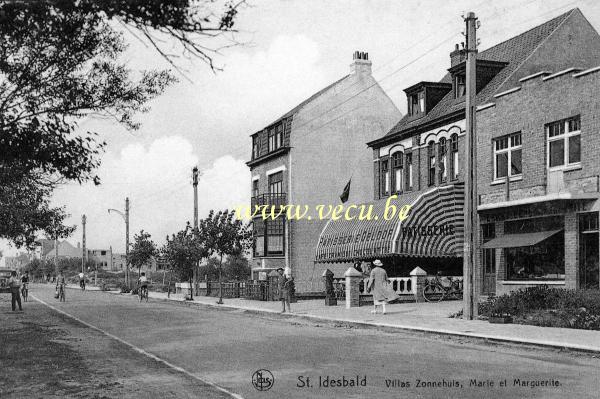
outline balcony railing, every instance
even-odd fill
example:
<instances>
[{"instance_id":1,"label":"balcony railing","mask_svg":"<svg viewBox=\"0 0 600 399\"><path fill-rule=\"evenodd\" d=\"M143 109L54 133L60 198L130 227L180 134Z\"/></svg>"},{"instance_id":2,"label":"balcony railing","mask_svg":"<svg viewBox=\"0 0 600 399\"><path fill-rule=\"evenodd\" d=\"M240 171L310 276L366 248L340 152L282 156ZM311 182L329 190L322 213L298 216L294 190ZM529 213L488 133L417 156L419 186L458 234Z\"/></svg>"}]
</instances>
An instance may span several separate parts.
<instances>
[{"instance_id":1,"label":"balcony railing","mask_svg":"<svg viewBox=\"0 0 600 399\"><path fill-rule=\"evenodd\" d=\"M287 204L286 199L286 193L279 193L277 194L262 194L251 198L251 207L254 209L255 206L263 206L263 205L279 207Z\"/></svg>"}]
</instances>

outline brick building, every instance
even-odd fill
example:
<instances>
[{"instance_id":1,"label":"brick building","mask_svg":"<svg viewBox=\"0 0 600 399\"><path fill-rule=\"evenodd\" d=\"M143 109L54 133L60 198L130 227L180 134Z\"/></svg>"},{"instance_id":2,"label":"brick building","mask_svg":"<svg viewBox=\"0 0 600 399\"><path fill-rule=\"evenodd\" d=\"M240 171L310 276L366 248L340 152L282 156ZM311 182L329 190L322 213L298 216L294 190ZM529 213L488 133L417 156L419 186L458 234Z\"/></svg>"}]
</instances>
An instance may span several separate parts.
<instances>
[{"instance_id":1,"label":"brick building","mask_svg":"<svg viewBox=\"0 0 600 399\"><path fill-rule=\"evenodd\" d=\"M413 206L407 220L331 221L322 232L316 254L318 269L335 267L346 268L354 258L364 259L383 258L389 276L405 276L417 265L429 273L462 274L464 179L463 172L465 121L465 53L457 47L450 55L450 69L440 82L420 82L406 89L408 113L384 136L368 143L373 150L373 208L381 212L392 195L399 195L392 203ZM591 103L582 93L592 93L593 89L580 90L578 100L565 103L561 89L553 90L549 84L543 102L520 98L526 91L517 92L516 86L545 77L551 83L551 73L571 68L587 69L600 64L600 46L597 33L577 8L549 21L477 54L476 103L480 110L477 114L478 180L481 202L480 211L486 222L480 235L491 242L490 219L495 221L495 237L502 236L500 213L507 219L513 219L511 206L498 202L504 190L498 184L503 175L490 179L497 154L504 154L511 148L524 148L525 130L532 129L536 121L528 118L532 112L540 113L542 138L544 134L544 124L561 120L574 126L579 120L570 121L564 118L583 117L577 106ZM519 198L532 197L546 186L544 160L541 156L539 168L531 168L514 189ZM579 183L571 183L592 190L588 176L596 173L598 167L566 173L565 181L580 179ZM492 264L486 274L476 269L477 287L496 285L491 283ZM536 163L535 156L542 154L546 141L541 139L538 150L530 149L528 158L523 154L524 170L527 162ZM510 109L490 104L502 101L502 97L518 99ZM503 264L502 251L496 251L493 255L500 272ZM565 228L565 240L577 235L572 227L570 231ZM575 98L584 83L578 83L571 93ZM499 167L519 161L517 154ZM479 255L490 258L492 249L486 249ZM552 98L555 102L552 109L543 105ZM566 223L574 223L575 215L571 213ZM493 152L492 143L498 143L498 152ZM578 82L595 78L580 76ZM504 208L505 212L496 213L495 208ZM490 247L502 244L497 241L486 246ZM549 229L560 229L550 222ZM518 228L508 223L509 230ZM566 201L581 205L582 201ZM555 82L564 79L557 75ZM523 135L509 135L521 131ZM503 140L491 141L504 136Z\"/></svg>"},{"instance_id":2,"label":"brick building","mask_svg":"<svg viewBox=\"0 0 600 399\"><path fill-rule=\"evenodd\" d=\"M573 67L558 71L545 68L537 73L521 78L517 86L497 96L492 103L482 106L478 114L478 142L482 150L478 158L478 179L480 198L479 212L483 242L482 254L483 288L484 293L495 292L499 294L518 288L542 284L570 288L599 288L598 249L599 245L598 228L600 157L597 150L600 146L600 99L597 94L600 89L600 67L588 69L575 62ZM600 38L592 37L586 44L589 49L595 41L596 58L600 56Z\"/></svg>"},{"instance_id":3,"label":"brick building","mask_svg":"<svg viewBox=\"0 0 600 399\"><path fill-rule=\"evenodd\" d=\"M366 53L355 52L350 73L312 96L260 131L252 135L252 159L247 163L251 171L251 205L278 206L289 204L307 206L313 211L317 205L336 205L340 203L340 196L347 182L351 179L349 202L361 203L369 199L372 184L371 167L372 160L365 148L365 143L382 135L401 117L400 112L371 75L371 63ZM254 248L251 264L254 278L264 278L271 269L289 266L296 281L296 289L300 292L313 290L312 282L321 283L320 276L314 274L314 255L319 234L326 222L317 219L287 220L283 216L271 221L258 217L253 220Z\"/></svg>"}]
</instances>

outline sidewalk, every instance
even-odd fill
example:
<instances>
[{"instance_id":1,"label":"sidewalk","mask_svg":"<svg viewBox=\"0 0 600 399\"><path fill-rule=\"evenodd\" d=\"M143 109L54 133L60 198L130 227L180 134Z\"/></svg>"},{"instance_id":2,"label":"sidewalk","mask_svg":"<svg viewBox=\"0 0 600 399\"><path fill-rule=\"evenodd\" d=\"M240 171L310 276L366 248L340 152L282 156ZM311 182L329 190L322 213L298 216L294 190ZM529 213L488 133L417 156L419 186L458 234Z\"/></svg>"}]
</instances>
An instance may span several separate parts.
<instances>
[{"instance_id":1,"label":"sidewalk","mask_svg":"<svg viewBox=\"0 0 600 399\"><path fill-rule=\"evenodd\" d=\"M596 331L560 328L542 327L514 324L491 324L486 321L475 320L471 321L447 317L451 314L458 312L462 307L462 301L446 301L438 303L404 303L387 305L387 315L371 314L372 306L345 309L345 302L338 302L337 306L326 307L323 300L303 300L292 304L292 314L283 314L282 317L298 317L314 320L342 322L359 326L383 327L388 328L468 337L495 341L527 344L547 347L594 352L600 353L600 331ZM194 296L194 301L185 301L181 294L172 294L168 299L166 293L150 292L148 297L159 300L182 302L189 306L208 306L218 308L236 309L248 311L279 315L281 310L281 302L270 302L241 299L224 299L224 305L218 305L215 297Z\"/></svg>"}]
</instances>

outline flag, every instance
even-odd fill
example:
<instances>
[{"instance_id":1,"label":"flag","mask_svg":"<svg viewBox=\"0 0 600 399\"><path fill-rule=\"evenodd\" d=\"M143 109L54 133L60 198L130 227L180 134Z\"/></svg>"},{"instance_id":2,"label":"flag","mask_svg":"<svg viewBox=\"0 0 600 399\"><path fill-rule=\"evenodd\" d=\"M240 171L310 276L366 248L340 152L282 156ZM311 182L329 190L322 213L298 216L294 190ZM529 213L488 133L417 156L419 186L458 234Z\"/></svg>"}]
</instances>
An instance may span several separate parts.
<instances>
[{"instance_id":1,"label":"flag","mask_svg":"<svg viewBox=\"0 0 600 399\"><path fill-rule=\"evenodd\" d=\"M350 179L344 188L344 189L340 197L341 202L344 203L348 201L350 191L351 179Z\"/></svg>"}]
</instances>

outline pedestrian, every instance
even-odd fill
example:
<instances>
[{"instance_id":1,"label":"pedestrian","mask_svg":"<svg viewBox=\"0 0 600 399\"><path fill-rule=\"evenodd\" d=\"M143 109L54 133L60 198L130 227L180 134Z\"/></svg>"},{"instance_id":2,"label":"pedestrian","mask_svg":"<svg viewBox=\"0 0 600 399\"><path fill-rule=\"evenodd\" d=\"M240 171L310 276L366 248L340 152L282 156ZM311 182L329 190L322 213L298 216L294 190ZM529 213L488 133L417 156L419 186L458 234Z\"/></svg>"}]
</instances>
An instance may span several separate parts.
<instances>
[{"instance_id":1,"label":"pedestrian","mask_svg":"<svg viewBox=\"0 0 600 399\"><path fill-rule=\"evenodd\" d=\"M279 274L278 281L278 286L279 298L282 304L282 309L281 313L285 313L286 309L286 303L287 305L288 312L291 312L290 303L289 280L285 275L283 268L278 268L277 270Z\"/></svg>"},{"instance_id":2,"label":"pedestrian","mask_svg":"<svg viewBox=\"0 0 600 399\"><path fill-rule=\"evenodd\" d=\"M18 302L19 311L22 311L22 307L20 293L21 281L17 277L16 271L12 271L11 276L8 281L8 285L11 291L11 300L12 310L16 312L16 305Z\"/></svg>"},{"instance_id":3,"label":"pedestrian","mask_svg":"<svg viewBox=\"0 0 600 399\"><path fill-rule=\"evenodd\" d=\"M393 290L390 285L386 271L382 268L383 264L378 258L373 263L374 268L371 270L368 287L373 296L374 309L370 313L377 313L378 306L382 306L382 314L386 314L386 303L394 300L399 297Z\"/></svg>"}]
</instances>

